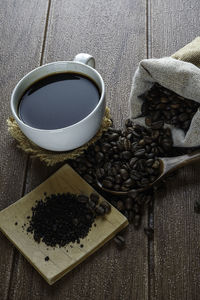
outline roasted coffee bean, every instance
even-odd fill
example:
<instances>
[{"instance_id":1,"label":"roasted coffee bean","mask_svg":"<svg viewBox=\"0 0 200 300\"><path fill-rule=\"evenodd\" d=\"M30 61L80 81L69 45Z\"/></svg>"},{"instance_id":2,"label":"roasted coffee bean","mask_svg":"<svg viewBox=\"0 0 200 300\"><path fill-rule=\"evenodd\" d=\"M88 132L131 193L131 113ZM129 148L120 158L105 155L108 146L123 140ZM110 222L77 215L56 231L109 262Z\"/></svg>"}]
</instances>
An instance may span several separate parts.
<instances>
[{"instance_id":1,"label":"roasted coffee bean","mask_svg":"<svg viewBox=\"0 0 200 300\"><path fill-rule=\"evenodd\" d=\"M131 224L133 222L134 218L134 214L132 210L131 209L128 213L128 220Z\"/></svg>"},{"instance_id":2,"label":"roasted coffee bean","mask_svg":"<svg viewBox=\"0 0 200 300\"><path fill-rule=\"evenodd\" d=\"M122 182L122 178L120 174L117 174L115 177L115 183L120 184Z\"/></svg>"},{"instance_id":3,"label":"roasted coffee bean","mask_svg":"<svg viewBox=\"0 0 200 300\"><path fill-rule=\"evenodd\" d=\"M129 126L131 127L132 125L132 121L130 119L126 119L125 124L126 127L130 127Z\"/></svg>"},{"instance_id":4,"label":"roasted coffee bean","mask_svg":"<svg viewBox=\"0 0 200 300\"><path fill-rule=\"evenodd\" d=\"M106 179L105 180L109 181L113 183L114 183L115 180L114 179L112 176L108 176L104 178Z\"/></svg>"},{"instance_id":5,"label":"roasted coffee bean","mask_svg":"<svg viewBox=\"0 0 200 300\"><path fill-rule=\"evenodd\" d=\"M124 169L120 169L120 173L123 180L127 180L129 176L128 171L127 170L123 168Z\"/></svg>"},{"instance_id":6,"label":"roasted coffee bean","mask_svg":"<svg viewBox=\"0 0 200 300\"><path fill-rule=\"evenodd\" d=\"M138 145L143 146L145 145L145 141L146 140L142 139L138 142Z\"/></svg>"},{"instance_id":7,"label":"roasted coffee bean","mask_svg":"<svg viewBox=\"0 0 200 300\"><path fill-rule=\"evenodd\" d=\"M105 153L110 150L111 146L109 143L104 143L101 148L102 152Z\"/></svg>"},{"instance_id":8,"label":"roasted coffee bean","mask_svg":"<svg viewBox=\"0 0 200 300\"><path fill-rule=\"evenodd\" d=\"M136 151L134 155L136 156L134 157L142 157L145 153L145 149L140 149Z\"/></svg>"},{"instance_id":9,"label":"roasted coffee bean","mask_svg":"<svg viewBox=\"0 0 200 300\"><path fill-rule=\"evenodd\" d=\"M98 204L99 199L99 195L95 193L91 193L90 196L90 200L94 202L96 204Z\"/></svg>"},{"instance_id":10,"label":"roasted coffee bean","mask_svg":"<svg viewBox=\"0 0 200 300\"><path fill-rule=\"evenodd\" d=\"M112 133L111 135L110 133L108 140L111 141L117 140L119 136L118 133Z\"/></svg>"},{"instance_id":11,"label":"roasted coffee bean","mask_svg":"<svg viewBox=\"0 0 200 300\"><path fill-rule=\"evenodd\" d=\"M123 211L125 209L124 202L122 200L118 200L117 203L117 208L119 211Z\"/></svg>"},{"instance_id":12,"label":"roasted coffee bean","mask_svg":"<svg viewBox=\"0 0 200 300\"><path fill-rule=\"evenodd\" d=\"M149 179L145 178L142 178L140 182L142 186L147 186L149 183Z\"/></svg>"},{"instance_id":13,"label":"roasted coffee bean","mask_svg":"<svg viewBox=\"0 0 200 300\"><path fill-rule=\"evenodd\" d=\"M189 117L187 113L183 113L178 116L179 121L183 122L187 120L188 120Z\"/></svg>"},{"instance_id":14,"label":"roasted coffee bean","mask_svg":"<svg viewBox=\"0 0 200 300\"><path fill-rule=\"evenodd\" d=\"M140 134L135 131L133 131L132 134L134 137L139 138L140 136Z\"/></svg>"},{"instance_id":15,"label":"roasted coffee bean","mask_svg":"<svg viewBox=\"0 0 200 300\"><path fill-rule=\"evenodd\" d=\"M99 180L100 178L104 177L105 173L104 169L102 168L98 168L96 172L96 175Z\"/></svg>"},{"instance_id":16,"label":"roasted coffee bean","mask_svg":"<svg viewBox=\"0 0 200 300\"><path fill-rule=\"evenodd\" d=\"M113 146L112 150L113 148L113 153L118 154L119 150L120 149L116 146Z\"/></svg>"},{"instance_id":17,"label":"roasted coffee bean","mask_svg":"<svg viewBox=\"0 0 200 300\"><path fill-rule=\"evenodd\" d=\"M103 180L102 182L102 186L106 188L111 189L113 186L112 182L108 180Z\"/></svg>"},{"instance_id":18,"label":"roasted coffee bean","mask_svg":"<svg viewBox=\"0 0 200 300\"><path fill-rule=\"evenodd\" d=\"M94 183L93 182L93 180L92 176L89 175L89 174L85 174L87 175L84 175L84 179L90 184Z\"/></svg>"},{"instance_id":19,"label":"roasted coffee bean","mask_svg":"<svg viewBox=\"0 0 200 300\"><path fill-rule=\"evenodd\" d=\"M160 120L161 115L160 111L155 111L152 115L152 121L154 122ZM161 106L164 104L160 104L156 106L156 109L163 109Z\"/></svg>"},{"instance_id":20,"label":"roasted coffee bean","mask_svg":"<svg viewBox=\"0 0 200 300\"><path fill-rule=\"evenodd\" d=\"M161 100L160 98L161 103L168 103L169 101L167 98L161 97Z\"/></svg>"},{"instance_id":21,"label":"roasted coffee bean","mask_svg":"<svg viewBox=\"0 0 200 300\"><path fill-rule=\"evenodd\" d=\"M133 167L138 159L137 157L133 157L133 159L132 157L129 163L130 166Z\"/></svg>"},{"instance_id":22,"label":"roasted coffee bean","mask_svg":"<svg viewBox=\"0 0 200 300\"><path fill-rule=\"evenodd\" d=\"M77 200L81 203L88 203L89 199L88 196L80 194L80 195L77 196Z\"/></svg>"},{"instance_id":23,"label":"roasted coffee bean","mask_svg":"<svg viewBox=\"0 0 200 300\"><path fill-rule=\"evenodd\" d=\"M154 163L154 159L147 159L145 163L147 167L151 167Z\"/></svg>"},{"instance_id":24,"label":"roasted coffee bean","mask_svg":"<svg viewBox=\"0 0 200 300\"><path fill-rule=\"evenodd\" d=\"M154 168L155 169L160 167L160 163L159 160L158 160L154 161L154 162L152 166L152 168Z\"/></svg>"},{"instance_id":25,"label":"roasted coffee bean","mask_svg":"<svg viewBox=\"0 0 200 300\"><path fill-rule=\"evenodd\" d=\"M136 203L134 203L133 210L136 214L139 214L140 210L140 208L138 204Z\"/></svg>"},{"instance_id":26,"label":"roasted coffee bean","mask_svg":"<svg viewBox=\"0 0 200 300\"><path fill-rule=\"evenodd\" d=\"M92 209L94 209L96 207L96 203L93 201L91 199L88 203L88 207Z\"/></svg>"},{"instance_id":27,"label":"roasted coffee bean","mask_svg":"<svg viewBox=\"0 0 200 300\"><path fill-rule=\"evenodd\" d=\"M87 215L85 216L88 221L90 221L93 217L93 216L89 214L85 214Z\"/></svg>"},{"instance_id":28,"label":"roasted coffee bean","mask_svg":"<svg viewBox=\"0 0 200 300\"><path fill-rule=\"evenodd\" d=\"M76 218L75 217L72 221L72 222L76 227L79 223L79 220ZM52 229L55 231L58 229L56 227Z\"/></svg>"},{"instance_id":29,"label":"roasted coffee bean","mask_svg":"<svg viewBox=\"0 0 200 300\"><path fill-rule=\"evenodd\" d=\"M129 197L125 199L125 209L127 210L131 210L133 206L133 202L132 198Z\"/></svg>"},{"instance_id":30,"label":"roasted coffee bean","mask_svg":"<svg viewBox=\"0 0 200 300\"><path fill-rule=\"evenodd\" d=\"M118 160L120 158L118 154L114 154L113 158L116 160Z\"/></svg>"},{"instance_id":31,"label":"roasted coffee bean","mask_svg":"<svg viewBox=\"0 0 200 300\"><path fill-rule=\"evenodd\" d=\"M100 152L101 149L99 145L95 145L94 148L95 152Z\"/></svg>"},{"instance_id":32,"label":"roasted coffee bean","mask_svg":"<svg viewBox=\"0 0 200 300\"><path fill-rule=\"evenodd\" d=\"M97 152L96 157L97 161L100 161L104 159L104 154L101 152Z\"/></svg>"},{"instance_id":33,"label":"roasted coffee bean","mask_svg":"<svg viewBox=\"0 0 200 300\"><path fill-rule=\"evenodd\" d=\"M144 136L144 140L145 144L151 144L152 142L152 138L149 136Z\"/></svg>"},{"instance_id":34,"label":"roasted coffee bean","mask_svg":"<svg viewBox=\"0 0 200 300\"><path fill-rule=\"evenodd\" d=\"M140 214L136 214L134 218L133 224L134 224L135 229L138 229L140 227L141 219L141 215Z\"/></svg>"},{"instance_id":35,"label":"roasted coffee bean","mask_svg":"<svg viewBox=\"0 0 200 300\"><path fill-rule=\"evenodd\" d=\"M121 191L124 192L130 191L129 190L130 188L123 185L121 187Z\"/></svg>"},{"instance_id":36,"label":"roasted coffee bean","mask_svg":"<svg viewBox=\"0 0 200 300\"><path fill-rule=\"evenodd\" d=\"M122 159L127 160L129 160L130 159L132 155L130 151L124 151L121 153Z\"/></svg>"},{"instance_id":37,"label":"roasted coffee bean","mask_svg":"<svg viewBox=\"0 0 200 300\"><path fill-rule=\"evenodd\" d=\"M115 184L113 187L114 190L116 191L120 191L121 187L119 184Z\"/></svg>"},{"instance_id":38,"label":"roasted coffee bean","mask_svg":"<svg viewBox=\"0 0 200 300\"><path fill-rule=\"evenodd\" d=\"M123 182L123 185L128 188L132 186L133 184L134 186L134 182L133 179L130 178L128 179L127 180Z\"/></svg>"},{"instance_id":39,"label":"roasted coffee bean","mask_svg":"<svg viewBox=\"0 0 200 300\"><path fill-rule=\"evenodd\" d=\"M188 120L183 123L181 124L183 125L181 125L184 130L187 130L190 126L191 121L189 120Z\"/></svg>"},{"instance_id":40,"label":"roasted coffee bean","mask_svg":"<svg viewBox=\"0 0 200 300\"><path fill-rule=\"evenodd\" d=\"M120 236L122 235L117 235L114 239L115 242L118 248L119 247L121 250L125 245L125 241L124 237Z\"/></svg>"},{"instance_id":41,"label":"roasted coffee bean","mask_svg":"<svg viewBox=\"0 0 200 300\"><path fill-rule=\"evenodd\" d=\"M100 207L104 207L102 208L104 209L106 214L110 213L111 209L111 205L107 202L106 201L102 201L100 204Z\"/></svg>"},{"instance_id":42,"label":"roasted coffee bean","mask_svg":"<svg viewBox=\"0 0 200 300\"><path fill-rule=\"evenodd\" d=\"M151 124L151 128L154 129L161 129L163 127L164 123L164 121L160 120L162 121L158 121Z\"/></svg>"},{"instance_id":43,"label":"roasted coffee bean","mask_svg":"<svg viewBox=\"0 0 200 300\"><path fill-rule=\"evenodd\" d=\"M101 216L105 214L105 210L102 206L98 206L95 208L95 212L98 216L101 215Z\"/></svg>"},{"instance_id":44,"label":"roasted coffee bean","mask_svg":"<svg viewBox=\"0 0 200 300\"><path fill-rule=\"evenodd\" d=\"M145 119L145 124L150 127L151 127L152 122L151 118L147 117Z\"/></svg>"},{"instance_id":45,"label":"roasted coffee bean","mask_svg":"<svg viewBox=\"0 0 200 300\"><path fill-rule=\"evenodd\" d=\"M133 199L135 199L138 193L136 191L132 191L132 190L128 192L128 196L132 198Z\"/></svg>"}]
</instances>

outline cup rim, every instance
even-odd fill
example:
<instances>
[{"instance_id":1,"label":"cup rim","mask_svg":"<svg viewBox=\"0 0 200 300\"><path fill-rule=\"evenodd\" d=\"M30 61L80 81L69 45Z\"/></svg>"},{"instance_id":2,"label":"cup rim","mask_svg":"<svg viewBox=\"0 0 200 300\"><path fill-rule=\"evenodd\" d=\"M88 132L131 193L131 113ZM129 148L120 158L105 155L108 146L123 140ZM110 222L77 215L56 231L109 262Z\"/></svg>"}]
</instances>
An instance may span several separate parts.
<instances>
[{"instance_id":1,"label":"cup rim","mask_svg":"<svg viewBox=\"0 0 200 300\"><path fill-rule=\"evenodd\" d=\"M57 132L61 131L65 129L76 127L78 125L82 123L86 120L90 118L90 117L99 107L103 101L104 100L105 92L105 84L102 77L99 72L95 69L84 63L75 61L57 61L49 63L48 63L38 67L32 70L22 77L18 82L12 91L10 103L12 113L15 119L19 123L29 129L42 132ZM14 105L14 96L18 88L25 79L26 77L44 67L49 65L60 64L62 63L69 63L83 65L87 68L91 69L92 71L96 73L100 80L102 88L101 95L98 103L95 107L86 117L75 123L71 125L65 127L54 129L42 129L34 127L31 126L23 122L18 116L15 110Z\"/></svg>"}]
</instances>

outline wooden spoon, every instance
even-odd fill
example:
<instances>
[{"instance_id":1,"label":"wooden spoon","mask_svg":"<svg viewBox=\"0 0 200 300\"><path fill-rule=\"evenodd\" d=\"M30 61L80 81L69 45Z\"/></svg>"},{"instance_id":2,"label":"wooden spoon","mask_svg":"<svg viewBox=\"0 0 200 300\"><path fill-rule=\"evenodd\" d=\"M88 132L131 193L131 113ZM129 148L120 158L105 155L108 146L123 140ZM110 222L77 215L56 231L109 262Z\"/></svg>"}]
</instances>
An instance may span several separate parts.
<instances>
[{"instance_id":1,"label":"wooden spoon","mask_svg":"<svg viewBox=\"0 0 200 300\"><path fill-rule=\"evenodd\" d=\"M199 150L194 152L193 153L175 157L171 157L159 158L158 159L160 162L160 176L153 182L144 187L137 189L133 189L126 192L121 191L117 191L111 190L102 186L102 185L97 179L97 183L100 188L105 191L115 195L127 195L132 192L140 192L144 191L148 189L154 185L159 183L166 175L174 171L191 163L199 159L200 159L200 152Z\"/></svg>"}]
</instances>

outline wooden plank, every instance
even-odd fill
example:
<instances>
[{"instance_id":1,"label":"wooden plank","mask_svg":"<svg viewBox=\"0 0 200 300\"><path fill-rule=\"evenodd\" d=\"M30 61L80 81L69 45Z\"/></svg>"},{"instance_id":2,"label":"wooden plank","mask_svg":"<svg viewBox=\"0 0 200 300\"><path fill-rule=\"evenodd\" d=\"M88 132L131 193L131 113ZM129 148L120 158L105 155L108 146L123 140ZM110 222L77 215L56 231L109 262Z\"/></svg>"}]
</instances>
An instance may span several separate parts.
<instances>
[{"instance_id":1,"label":"wooden plank","mask_svg":"<svg viewBox=\"0 0 200 300\"><path fill-rule=\"evenodd\" d=\"M89 197L91 193L97 192L85 181L67 164L66 164L46 180L35 189L11 205L0 212L0 229L6 236L44 278L50 285L54 283L70 271L96 251L112 238L121 230L125 228L128 224L128 220L115 208L111 205L111 211L103 217L99 217L95 219L95 224L85 238L80 240L79 244L77 243L69 244L62 248L58 247L51 249L41 242L39 244L35 242L32 234L27 235L27 216L32 216L32 207L36 206L36 201L44 198L44 192L49 196L53 194L64 193L83 194ZM99 199L99 203L106 200L100 196ZM49 256L49 262L45 261L45 256ZM85 246L80 250L80 243ZM23 229L24 223L26 227Z\"/></svg>"},{"instance_id":2,"label":"wooden plank","mask_svg":"<svg viewBox=\"0 0 200 300\"><path fill-rule=\"evenodd\" d=\"M131 83L133 74L140 60L146 57L145 32L145 17L146 1L142 0L130 1L126 0L112 1L101 0L93 1L80 0L74 1L60 0L62 1L52 1L50 12L46 46L44 56L44 63L59 60L71 60L78 52L87 52L95 56L97 69L104 78L107 89L107 101L111 109L112 116L117 126L121 126L124 120L129 114L128 101ZM59 294L59 299L115 299L134 299L141 300L148 299L148 284L147 275L148 271L147 250L147 240L142 231L134 231L133 226L129 226L127 234L127 248L120 252L112 242L104 247L50 288L43 281L40 277L20 255L14 269L10 293L10 299L55 299ZM52 168L47 168L37 161L32 161L28 171L26 191L29 191L40 183L52 172ZM25 289L19 289L22 283Z\"/></svg>"},{"instance_id":3,"label":"wooden plank","mask_svg":"<svg viewBox=\"0 0 200 300\"><path fill-rule=\"evenodd\" d=\"M200 163L193 166L189 166L179 172L177 176L167 184L167 189L159 193L155 202L154 215L154 223L155 229L154 244L151 249L154 254L154 263L152 259L151 278L152 278L150 290L151 292L151 299L183 299L199 299L200 287L199 283L200 279L200 274L198 266L200 230L200 217L194 213L194 201L199 199L199 194L200 190L199 185L199 171ZM200 24L199 17L199 1L192 0L188 1L174 0L161 1L157 0L152 0L150 4L149 14L151 18L150 22L151 26L150 30L150 51L153 57L158 57L169 56L199 35L199 28Z\"/></svg>"},{"instance_id":4,"label":"wooden plank","mask_svg":"<svg viewBox=\"0 0 200 300\"><path fill-rule=\"evenodd\" d=\"M1 131L0 138L1 152L0 175L1 178L0 189L1 194L0 209L1 210L12 203L23 194L23 188L24 178L26 170L27 156L20 151L16 149L16 144L7 132L6 120L10 115L10 96L12 90L20 78L33 68L39 64L42 41L45 23L45 18L47 7L47 0L43 1L29 1L21 0L17 1L11 0L3 0L1 3L0 15L1 29L1 68L0 91L1 95L0 108L1 113L0 124ZM13 259L13 248L1 233L0 235L0 273L2 274L0 282L0 299L6 299L8 291Z\"/></svg>"}]
</instances>

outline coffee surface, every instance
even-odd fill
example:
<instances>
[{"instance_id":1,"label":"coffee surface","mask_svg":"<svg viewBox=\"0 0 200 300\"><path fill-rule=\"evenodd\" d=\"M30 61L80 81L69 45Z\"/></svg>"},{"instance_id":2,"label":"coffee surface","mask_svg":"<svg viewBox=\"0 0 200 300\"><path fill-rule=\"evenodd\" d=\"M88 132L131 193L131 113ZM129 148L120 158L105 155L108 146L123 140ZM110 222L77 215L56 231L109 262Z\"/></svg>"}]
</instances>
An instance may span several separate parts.
<instances>
[{"instance_id":1,"label":"coffee surface","mask_svg":"<svg viewBox=\"0 0 200 300\"><path fill-rule=\"evenodd\" d=\"M21 120L26 124L35 128L44 129L56 129L66 127L74 124L83 119L92 112L92 111L98 104L100 97L99 91L95 83L87 77L76 73L61 73L55 74L43 78L34 83L26 90L21 99L19 104L18 113Z\"/></svg>"}]
</instances>

